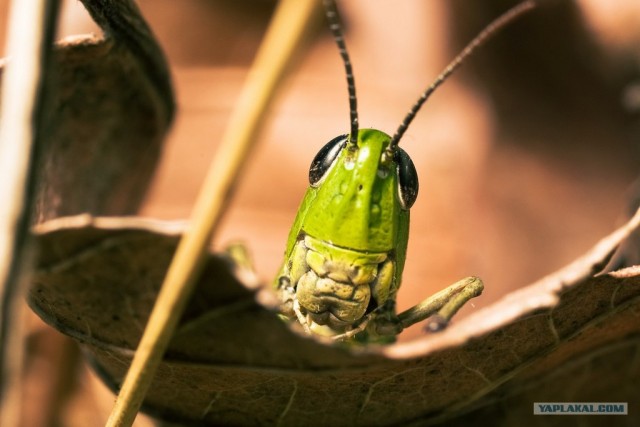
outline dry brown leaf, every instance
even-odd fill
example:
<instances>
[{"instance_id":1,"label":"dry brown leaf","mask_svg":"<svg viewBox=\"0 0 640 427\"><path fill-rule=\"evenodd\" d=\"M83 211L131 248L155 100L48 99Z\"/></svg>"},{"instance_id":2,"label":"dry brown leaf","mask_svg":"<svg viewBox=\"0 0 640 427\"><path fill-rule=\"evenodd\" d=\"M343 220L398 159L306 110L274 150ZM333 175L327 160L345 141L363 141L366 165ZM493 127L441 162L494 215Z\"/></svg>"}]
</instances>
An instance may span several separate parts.
<instances>
[{"instance_id":1,"label":"dry brown leaf","mask_svg":"<svg viewBox=\"0 0 640 427\"><path fill-rule=\"evenodd\" d=\"M105 37L75 36L64 40L51 49L51 38L55 32L58 2L43 2L31 4L32 24L15 39L23 39L20 47L11 51L16 69L39 90L34 93L22 86L12 84L8 75L3 83L19 89L4 106L9 111L22 112L25 104L21 100L33 97L33 111L24 111L23 117L33 117L33 149L25 150L34 160L25 162L14 159L15 165L29 165L28 182L24 184L25 202L3 193L3 202L8 206L17 205L14 211L22 213L15 224L18 236L12 245L14 258L9 279L2 290L2 347L9 356L2 354L3 382L11 391L3 395L3 424L11 425L19 419L26 425L57 425L77 369L77 359L55 356L70 346L49 331L47 346L52 351L44 364L31 336L24 338L28 345L21 342L22 316L16 307L24 307L22 299L31 261L29 241L21 237L29 234L29 224L64 215L83 213L122 215L136 212L156 166L162 143L174 113L173 91L165 58L133 2L85 0L85 4L105 31ZM47 47L34 52L33 62L21 61L19 52L31 52L29 40L38 33L39 26L44 34L40 43ZM29 148L28 140L15 133L4 142ZM16 362L23 359L22 350L26 347L24 369ZM4 66L12 58L0 62L0 75L4 73ZM21 387L12 384L13 378L22 379ZM30 63L37 65L36 69L27 69ZM12 233L4 233L3 238L10 238ZM9 220L9 230L15 225Z\"/></svg>"},{"instance_id":2,"label":"dry brown leaf","mask_svg":"<svg viewBox=\"0 0 640 427\"><path fill-rule=\"evenodd\" d=\"M55 113L50 126L43 154L37 205L39 220L85 212L108 214L122 214L135 212L145 192L157 162L164 137L170 123L172 105L158 99L157 89L149 85L148 78L136 65L136 59L127 48L111 40L98 39L94 37L78 37L64 41L56 52L59 85L52 109Z\"/></svg>"},{"instance_id":3,"label":"dry brown leaf","mask_svg":"<svg viewBox=\"0 0 640 427\"><path fill-rule=\"evenodd\" d=\"M384 347L350 348L319 342L291 331L274 313L273 296L269 289L238 283L225 258L211 254L195 293L146 400L146 409L170 419L207 424L246 425L279 423L286 425L384 425L437 423L463 416L466 421L488 413L507 424L511 411L493 403L500 399L526 413L536 399L547 401L554 396L582 401L610 401L614 396L625 402L640 397L638 366L621 369L613 361L637 357L640 326L640 266L602 275L596 275L617 245L640 224L640 213L632 221L599 243L593 250L558 273L504 297L496 303L456 323L443 332L408 342ZM183 225L132 218L96 218L82 216L53 220L38 227L37 236L41 252L29 303L49 324L84 343L98 372L114 389L123 379Z\"/></svg>"},{"instance_id":4,"label":"dry brown leaf","mask_svg":"<svg viewBox=\"0 0 640 427\"><path fill-rule=\"evenodd\" d=\"M140 204L158 160L162 143L174 113L173 92L166 62L149 29L132 2L101 2L86 0L85 5L107 34L105 38L87 35L68 38L57 44L54 65L48 72L52 93L49 102L42 146L38 148L40 162L35 219L41 221L60 216L89 212L98 215L118 215L134 213Z\"/></svg>"}]
</instances>

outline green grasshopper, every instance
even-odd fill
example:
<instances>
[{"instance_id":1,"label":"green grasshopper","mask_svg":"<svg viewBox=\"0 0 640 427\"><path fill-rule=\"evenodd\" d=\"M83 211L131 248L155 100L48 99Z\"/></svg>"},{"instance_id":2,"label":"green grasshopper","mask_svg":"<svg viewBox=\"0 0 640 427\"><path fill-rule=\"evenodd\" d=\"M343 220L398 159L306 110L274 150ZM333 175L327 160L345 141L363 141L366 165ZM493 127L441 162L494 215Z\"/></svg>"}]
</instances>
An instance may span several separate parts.
<instances>
[{"instance_id":1,"label":"green grasshopper","mask_svg":"<svg viewBox=\"0 0 640 427\"><path fill-rule=\"evenodd\" d=\"M307 333L330 337L334 339L355 339L365 341L392 341L404 328L432 316L427 328L434 332L445 327L452 317L467 301L481 294L484 284L477 277L468 277L443 290L403 313L396 314L395 305L406 257L409 229L409 210L417 198L418 176L411 158L398 144L402 136L424 102L478 46L503 26L533 7L533 2L525 2L511 9L488 26L455 58L433 84L426 89L404 119L393 138L381 131L373 129L358 129L357 105L353 72L333 0L325 0L326 15L345 67L350 102L351 130L349 134L336 137L321 148L311 163L309 174L310 185L304 197L288 238L284 262L274 282L274 287L282 302L282 313L285 318L298 321Z\"/></svg>"}]
</instances>

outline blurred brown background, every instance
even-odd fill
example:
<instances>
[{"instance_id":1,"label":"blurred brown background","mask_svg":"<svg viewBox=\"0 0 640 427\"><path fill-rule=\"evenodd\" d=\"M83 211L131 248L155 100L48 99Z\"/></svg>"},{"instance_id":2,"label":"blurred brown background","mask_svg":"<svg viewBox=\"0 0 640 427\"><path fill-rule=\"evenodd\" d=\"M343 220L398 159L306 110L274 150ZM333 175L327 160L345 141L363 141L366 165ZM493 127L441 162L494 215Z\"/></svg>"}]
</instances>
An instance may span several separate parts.
<instances>
[{"instance_id":1,"label":"blurred brown background","mask_svg":"<svg viewBox=\"0 0 640 427\"><path fill-rule=\"evenodd\" d=\"M486 292L463 312L491 304L512 289L523 286L569 263L624 221L630 186L637 176L640 157L640 4L635 0L607 2L581 0L574 2L549 2L502 32L470 59L461 72L444 85L423 108L402 142L420 174L421 191L412 211L411 239L398 308L405 309L463 276L478 275L485 280ZM142 215L165 219L186 219L274 5L270 0L221 1L207 0L145 0L138 3L166 52L171 65L180 109ZM338 53L326 29L320 28L284 85L215 242L216 249L233 239L247 242L263 280L271 280L281 261L286 237L307 184L308 165L318 149L336 135L347 132L348 118L346 87ZM496 0L491 2L403 0L345 0L340 3L356 77L361 125L393 133L412 103L462 46L513 2ZM65 1L59 36L97 31L77 0ZM67 418L68 425L102 425L85 405L86 417ZM111 400L107 392L104 406L108 412ZM406 337L422 333L415 327ZM6 16L5 0L0 7Z\"/></svg>"}]
</instances>

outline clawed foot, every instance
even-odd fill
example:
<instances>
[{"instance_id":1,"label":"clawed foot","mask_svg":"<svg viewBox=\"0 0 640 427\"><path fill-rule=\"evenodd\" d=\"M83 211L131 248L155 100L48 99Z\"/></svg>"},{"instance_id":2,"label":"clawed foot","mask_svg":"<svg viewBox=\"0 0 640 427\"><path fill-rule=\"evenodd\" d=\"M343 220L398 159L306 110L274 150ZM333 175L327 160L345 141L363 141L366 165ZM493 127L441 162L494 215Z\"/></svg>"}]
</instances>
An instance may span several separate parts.
<instances>
[{"instance_id":1,"label":"clawed foot","mask_svg":"<svg viewBox=\"0 0 640 427\"><path fill-rule=\"evenodd\" d=\"M421 303L403 312L398 315L403 328L405 328L430 317L425 329L431 332L436 332L445 328L458 310L471 299L480 295L484 288L482 281L476 277L467 277L428 298Z\"/></svg>"}]
</instances>

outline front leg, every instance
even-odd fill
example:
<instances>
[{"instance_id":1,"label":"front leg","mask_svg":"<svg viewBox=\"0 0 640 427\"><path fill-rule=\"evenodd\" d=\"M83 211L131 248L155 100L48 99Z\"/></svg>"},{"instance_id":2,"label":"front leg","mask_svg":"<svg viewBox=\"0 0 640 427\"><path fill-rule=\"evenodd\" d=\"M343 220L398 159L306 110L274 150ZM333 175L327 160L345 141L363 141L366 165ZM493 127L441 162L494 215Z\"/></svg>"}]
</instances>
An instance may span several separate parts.
<instances>
[{"instance_id":1,"label":"front leg","mask_svg":"<svg viewBox=\"0 0 640 427\"><path fill-rule=\"evenodd\" d=\"M299 301L298 301L297 297L294 296L293 303L293 309L298 320L298 321L302 326L306 333L311 334L311 331L309 323L307 321L306 316L302 313Z\"/></svg>"},{"instance_id":2,"label":"front leg","mask_svg":"<svg viewBox=\"0 0 640 427\"><path fill-rule=\"evenodd\" d=\"M395 341L395 337L404 329L395 313L395 299L388 299L383 305L378 307L363 317L360 322L351 329L342 334L334 336L333 339L338 340L344 340L353 338L357 335L364 332L366 335L359 337L366 342L389 343Z\"/></svg>"},{"instance_id":3,"label":"front leg","mask_svg":"<svg viewBox=\"0 0 640 427\"><path fill-rule=\"evenodd\" d=\"M257 274L249 252L245 245L240 242L230 242L224 249L221 254L221 255L227 259L237 279L246 285L252 287L257 287L261 283Z\"/></svg>"},{"instance_id":4,"label":"front leg","mask_svg":"<svg viewBox=\"0 0 640 427\"><path fill-rule=\"evenodd\" d=\"M441 330L446 326L458 310L467 302L471 299L480 295L484 288L483 282L479 278L471 276L459 281L426 299L419 304L403 312L398 315L402 328L406 328L431 316L432 317L427 325L427 329L433 332Z\"/></svg>"}]
</instances>

